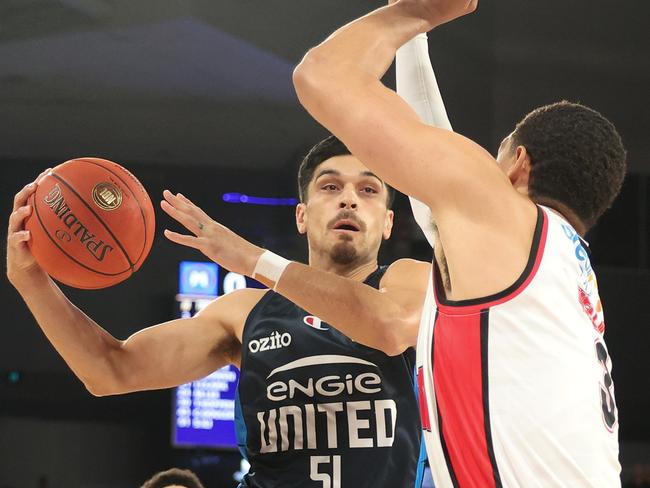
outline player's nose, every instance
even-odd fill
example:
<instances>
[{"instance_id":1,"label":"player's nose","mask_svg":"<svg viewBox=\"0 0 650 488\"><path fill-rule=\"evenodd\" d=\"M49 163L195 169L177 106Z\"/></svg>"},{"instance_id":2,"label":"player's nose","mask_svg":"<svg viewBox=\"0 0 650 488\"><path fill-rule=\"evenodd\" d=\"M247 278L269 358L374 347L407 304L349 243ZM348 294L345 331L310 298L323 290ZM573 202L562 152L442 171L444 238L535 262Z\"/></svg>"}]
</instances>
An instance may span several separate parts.
<instances>
[{"instance_id":1,"label":"player's nose","mask_svg":"<svg viewBox=\"0 0 650 488\"><path fill-rule=\"evenodd\" d=\"M354 188L349 188L351 187L346 186L341 193L339 202L339 206L341 209L345 208L356 209L358 205L358 196Z\"/></svg>"}]
</instances>

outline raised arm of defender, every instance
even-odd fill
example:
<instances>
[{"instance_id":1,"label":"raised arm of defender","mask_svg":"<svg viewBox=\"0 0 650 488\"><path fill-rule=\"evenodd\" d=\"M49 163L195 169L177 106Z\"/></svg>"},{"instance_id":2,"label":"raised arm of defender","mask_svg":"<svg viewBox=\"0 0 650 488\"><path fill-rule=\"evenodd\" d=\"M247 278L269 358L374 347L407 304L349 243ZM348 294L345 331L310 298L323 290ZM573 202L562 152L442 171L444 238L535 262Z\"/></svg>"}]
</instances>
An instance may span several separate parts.
<instances>
[{"instance_id":1,"label":"raised arm of defender","mask_svg":"<svg viewBox=\"0 0 650 488\"><path fill-rule=\"evenodd\" d=\"M294 73L294 83L301 103L320 122L343 140L354 154L381 177L401 191L427 204L435 214L452 210L445 203L454 200L460 194L473 193L474 200L461 199L457 204L479 210L486 200L491 201L495 186L507 191L511 190L508 180L494 165L494 160L484 149L462 136L425 125L413 110L391 90L381 84L380 79L394 58L398 48L415 36L448 19L468 13L476 6L465 1L449 0L442 2L401 0L395 4L377 10L338 30L322 44L310 50ZM431 4L431 11L440 4L440 15L427 11L427 4ZM469 181L468 174L474 175L474 182Z\"/></svg>"},{"instance_id":2,"label":"raised arm of defender","mask_svg":"<svg viewBox=\"0 0 650 488\"><path fill-rule=\"evenodd\" d=\"M514 282L523 269L527 260L535 224L536 209L527 197L515 191L509 179L485 150L467 138L449 131L429 126L422 122L412 108L394 92L382 85L380 79L392 61L398 48L416 35L474 10L477 3L464 0L401 0L394 4L377 10L341 28L320 45L309 51L294 73L294 82L300 101L315 118L342 140L361 161L391 185L426 204L430 209L439 229L439 239L448 262L451 285L448 298L458 300L483 296L499 292Z\"/></svg>"}]
</instances>

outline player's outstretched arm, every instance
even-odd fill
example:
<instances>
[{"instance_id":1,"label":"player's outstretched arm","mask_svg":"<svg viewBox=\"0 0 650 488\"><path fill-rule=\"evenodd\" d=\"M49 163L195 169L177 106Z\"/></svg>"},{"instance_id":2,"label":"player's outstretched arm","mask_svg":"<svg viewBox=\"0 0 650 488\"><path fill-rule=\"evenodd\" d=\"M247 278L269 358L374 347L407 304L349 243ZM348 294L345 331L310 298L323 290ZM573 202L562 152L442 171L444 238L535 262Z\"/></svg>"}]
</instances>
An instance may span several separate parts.
<instances>
[{"instance_id":1,"label":"player's outstretched arm","mask_svg":"<svg viewBox=\"0 0 650 488\"><path fill-rule=\"evenodd\" d=\"M21 295L44 333L72 370L94 395L105 395L175 386L204 376L225 364L238 362L240 344L235 330L239 323L243 324L248 312L260 297L258 290L241 290L214 302L192 319L176 320L140 331L125 341L118 340L69 301L52 279L38 265L28 249L29 232L24 229L24 221L32 211L26 202L37 187L36 181L21 190L15 197L14 208L9 220L7 251L7 277Z\"/></svg>"},{"instance_id":2,"label":"player's outstretched arm","mask_svg":"<svg viewBox=\"0 0 650 488\"><path fill-rule=\"evenodd\" d=\"M431 272L431 264L410 259L401 259L391 265L381 281L379 290L353 280L315 269L301 263L293 262L285 270L275 286L275 290L302 307L334 326L354 341L382 351L389 355L398 355L408 348L416 345L422 308ZM261 281L270 286L274 286L274 282L262 276Z\"/></svg>"},{"instance_id":3,"label":"player's outstretched arm","mask_svg":"<svg viewBox=\"0 0 650 488\"><path fill-rule=\"evenodd\" d=\"M416 35L451 19L472 11L477 4L463 0L401 0L395 4L377 10L341 28L320 45L309 51L294 73L294 82L300 101L314 117L341 139L361 161L394 187L427 204L435 214L441 207L450 208L450 203L470 206L463 212L471 213L487 199L498 200L490 194L500 190L509 191L510 184L494 163L494 159L481 147L458 134L428 126L420 120L415 111L401 98L381 84L380 79L394 58L397 49Z\"/></svg>"},{"instance_id":4,"label":"player's outstretched arm","mask_svg":"<svg viewBox=\"0 0 650 488\"><path fill-rule=\"evenodd\" d=\"M194 235L184 235L165 229L165 236L173 242L199 250L209 258L232 271L252 277L280 293L299 306L334 326L346 335L358 342L393 355L403 352L407 347L415 345L424 295L431 268L430 264L411 260L401 260L393 264L383 277L380 291L362 283L298 263L292 262L285 270L279 285L273 271L265 272L257 265L265 251L217 222L181 194L174 194L165 189L161 206L163 210Z\"/></svg>"},{"instance_id":5,"label":"player's outstretched arm","mask_svg":"<svg viewBox=\"0 0 650 488\"><path fill-rule=\"evenodd\" d=\"M174 320L147 328L137 332L124 341L119 341L119 346L112 354L112 378L117 382L105 384L106 390L100 390L98 394L117 394L136 391L167 388L176 386L200 379L228 364L240 365L241 335L245 321L251 311L264 294L266 290L252 289L240 289L218 298L192 318Z\"/></svg>"},{"instance_id":6,"label":"player's outstretched arm","mask_svg":"<svg viewBox=\"0 0 650 488\"><path fill-rule=\"evenodd\" d=\"M396 92L416 113L425 124L447 130L452 131L452 126L447 114L442 95L433 68L428 49L428 38L426 33L420 33L397 50L395 58L396 76Z\"/></svg>"},{"instance_id":7,"label":"player's outstretched arm","mask_svg":"<svg viewBox=\"0 0 650 488\"><path fill-rule=\"evenodd\" d=\"M449 299L461 300L498 293L519 277L528 258L537 211L522 187L517 190L490 154L472 141L448 130L432 127L423 122L409 104L379 81L401 46L418 34L476 9L476 1L460 0L400 0L394 4L377 10L341 28L320 45L309 51L294 73L294 84L301 103L323 125L344 142L354 155L383 180L429 207L440 232L440 242L445 251L451 285ZM510 178L527 177L530 166L526 151L517 147L517 163L509 171Z\"/></svg>"},{"instance_id":8,"label":"player's outstretched arm","mask_svg":"<svg viewBox=\"0 0 650 488\"><path fill-rule=\"evenodd\" d=\"M410 260L400 260L391 266L380 283L381 289L377 290L362 283L298 263L271 257L270 267L268 260L261 259L265 250L247 241L229 229L210 218L204 211L180 194L175 195L166 190L161 206L166 213L187 228L194 235L185 235L165 230L166 237L179 244L194 248L229 270L252 277L280 293L299 306L335 327L353 340L393 355L397 355L416 343L421 309L431 269L431 264ZM273 261L285 263L280 273Z\"/></svg>"}]
</instances>

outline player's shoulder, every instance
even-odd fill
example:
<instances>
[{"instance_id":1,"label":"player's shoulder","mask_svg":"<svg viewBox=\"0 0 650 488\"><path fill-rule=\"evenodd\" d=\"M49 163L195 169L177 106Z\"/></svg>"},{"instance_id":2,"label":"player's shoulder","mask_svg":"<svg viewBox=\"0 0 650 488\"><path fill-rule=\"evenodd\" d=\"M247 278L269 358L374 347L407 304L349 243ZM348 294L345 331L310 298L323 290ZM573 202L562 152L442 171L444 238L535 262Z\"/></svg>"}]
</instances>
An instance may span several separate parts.
<instances>
[{"instance_id":1,"label":"player's shoulder","mask_svg":"<svg viewBox=\"0 0 650 488\"><path fill-rule=\"evenodd\" d=\"M219 318L232 318L238 321L243 318L244 320L253 309L269 291L268 289L248 288L243 288L231 292L215 299L211 302L201 311L199 315L208 317Z\"/></svg>"},{"instance_id":2,"label":"player's shoulder","mask_svg":"<svg viewBox=\"0 0 650 488\"><path fill-rule=\"evenodd\" d=\"M411 282L415 284L421 281L427 281L431 271L431 263L408 258L401 258L389 265L381 281L382 287L389 283L403 283Z\"/></svg>"},{"instance_id":3,"label":"player's shoulder","mask_svg":"<svg viewBox=\"0 0 650 488\"><path fill-rule=\"evenodd\" d=\"M256 300L258 301L270 291L268 288L242 288L233 291L227 295L225 295L237 300Z\"/></svg>"},{"instance_id":4,"label":"player's shoulder","mask_svg":"<svg viewBox=\"0 0 650 488\"><path fill-rule=\"evenodd\" d=\"M422 272L430 272L431 268L431 262L422 261L409 258L402 258L395 261L388 266L386 273L401 273L413 271Z\"/></svg>"}]
</instances>

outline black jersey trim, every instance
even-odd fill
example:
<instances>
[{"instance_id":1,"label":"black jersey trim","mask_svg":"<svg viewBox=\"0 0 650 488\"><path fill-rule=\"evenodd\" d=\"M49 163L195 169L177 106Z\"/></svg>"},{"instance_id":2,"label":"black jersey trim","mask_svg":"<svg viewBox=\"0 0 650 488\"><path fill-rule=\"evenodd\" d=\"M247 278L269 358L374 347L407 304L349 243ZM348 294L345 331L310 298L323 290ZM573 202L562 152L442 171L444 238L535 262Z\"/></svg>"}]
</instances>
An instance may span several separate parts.
<instances>
[{"instance_id":1,"label":"black jersey trim","mask_svg":"<svg viewBox=\"0 0 650 488\"><path fill-rule=\"evenodd\" d=\"M489 308L481 311L480 324L481 358L482 386L482 396L484 420L484 425L487 449L491 465L496 488L502 488L502 484L494 451L491 429L489 402L489 386L488 363Z\"/></svg>"},{"instance_id":2,"label":"black jersey trim","mask_svg":"<svg viewBox=\"0 0 650 488\"><path fill-rule=\"evenodd\" d=\"M543 251L540 245L547 218L543 210L537 205L537 216L536 225L527 263L523 271L517 280L512 285L501 291L491 295L477 298L461 300L448 300L445 295L444 289L441 285L441 279L438 267L434 257L433 264L433 269L434 277L433 284L437 302L441 305L453 307L461 307L479 305L500 300L517 291L529 277L535 266L539 252Z\"/></svg>"},{"instance_id":3,"label":"black jersey trim","mask_svg":"<svg viewBox=\"0 0 650 488\"><path fill-rule=\"evenodd\" d=\"M389 266L385 265L379 265L375 270L366 277L363 283L374 288L379 289L380 284Z\"/></svg>"}]
</instances>

